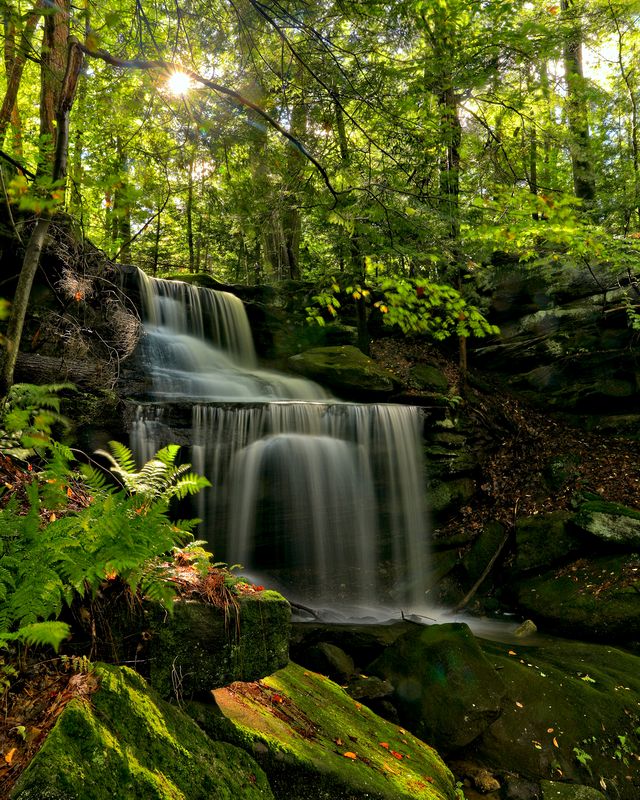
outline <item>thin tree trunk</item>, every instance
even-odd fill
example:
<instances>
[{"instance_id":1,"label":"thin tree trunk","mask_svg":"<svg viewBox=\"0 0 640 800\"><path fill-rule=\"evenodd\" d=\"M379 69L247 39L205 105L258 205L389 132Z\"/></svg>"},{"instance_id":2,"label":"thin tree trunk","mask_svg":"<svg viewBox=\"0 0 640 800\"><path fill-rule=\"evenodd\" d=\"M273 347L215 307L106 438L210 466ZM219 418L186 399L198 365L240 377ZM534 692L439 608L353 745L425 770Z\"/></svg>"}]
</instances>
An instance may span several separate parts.
<instances>
[{"instance_id":1,"label":"thin tree trunk","mask_svg":"<svg viewBox=\"0 0 640 800\"><path fill-rule=\"evenodd\" d=\"M595 177L592 164L588 118L588 106L585 95L585 85L582 60L582 30L579 15L571 22L569 31L564 42L563 55L567 96L566 106L574 189L574 194L588 206L592 204L596 195ZM561 8L564 15L568 16L574 5L573 0L561 0Z\"/></svg>"},{"instance_id":2,"label":"thin tree trunk","mask_svg":"<svg viewBox=\"0 0 640 800\"><path fill-rule=\"evenodd\" d=\"M13 47L13 52L9 51L8 55L11 61L11 69L7 71L7 84L0 112L0 149L4 148L4 142L7 128L13 118L18 120L16 101L18 92L22 77L27 55L30 49L33 36L45 4L45 0L38 0L37 4L27 18L20 39L20 43L17 48ZM6 27L9 23L5 20L5 32ZM7 51L5 47L5 58L7 58Z\"/></svg>"},{"instance_id":3,"label":"thin tree trunk","mask_svg":"<svg viewBox=\"0 0 640 800\"><path fill-rule=\"evenodd\" d=\"M186 221L189 258L189 273L194 272L195 260L194 240L193 229L193 202L194 198L193 185L194 156L193 155L189 163L188 186L186 214Z\"/></svg>"},{"instance_id":4,"label":"thin tree trunk","mask_svg":"<svg viewBox=\"0 0 640 800\"><path fill-rule=\"evenodd\" d=\"M51 167L56 151L56 131L55 122L61 94L66 62L70 22L70 0L47 0L48 12L45 16L44 33L41 56L40 134L40 146L38 174L51 174Z\"/></svg>"},{"instance_id":5,"label":"thin tree trunk","mask_svg":"<svg viewBox=\"0 0 640 800\"><path fill-rule=\"evenodd\" d=\"M6 350L0 377L0 394L4 395L11 387L31 290L51 221L49 214L39 217L27 245L15 294L11 308L6 337ZM67 50L67 64L59 96L59 103L56 116L57 130L57 138L52 175L54 182L63 181L66 175L69 137L69 118L74 99L83 58L83 53L74 37L70 37Z\"/></svg>"}]
</instances>

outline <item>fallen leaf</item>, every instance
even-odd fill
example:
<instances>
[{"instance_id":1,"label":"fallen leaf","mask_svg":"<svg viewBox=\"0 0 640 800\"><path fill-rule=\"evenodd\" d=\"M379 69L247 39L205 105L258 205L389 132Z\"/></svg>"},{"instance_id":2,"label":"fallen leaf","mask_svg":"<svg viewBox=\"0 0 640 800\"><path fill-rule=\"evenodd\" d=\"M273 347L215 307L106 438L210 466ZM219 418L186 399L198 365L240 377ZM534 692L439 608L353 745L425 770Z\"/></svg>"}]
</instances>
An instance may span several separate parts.
<instances>
[{"instance_id":1,"label":"fallen leaf","mask_svg":"<svg viewBox=\"0 0 640 800\"><path fill-rule=\"evenodd\" d=\"M275 693L272 696L272 702L280 704L284 702L284 698L279 694Z\"/></svg>"},{"instance_id":2,"label":"fallen leaf","mask_svg":"<svg viewBox=\"0 0 640 800\"><path fill-rule=\"evenodd\" d=\"M391 750L390 752L396 759L401 760L403 759L403 755L397 752L398 751Z\"/></svg>"},{"instance_id":3,"label":"fallen leaf","mask_svg":"<svg viewBox=\"0 0 640 800\"><path fill-rule=\"evenodd\" d=\"M508 653L508 655L512 656L516 656L518 654L514 651L512 650L509 650Z\"/></svg>"},{"instance_id":4,"label":"fallen leaf","mask_svg":"<svg viewBox=\"0 0 640 800\"><path fill-rule=\"evenodd\" d=\"M386 742L380 742L380 746L388 750L389 748L389 744Z\"/></svg>"},{"instance_id":5,"label":"fallen leaf","mask_svg":"<svg viewBox=\"0 0 640 800\"><path fill-rule=\"evenodd\" d=\"M357 758L357 754L353 752L349 751L348 751L344 753L343 752L343 756L352 760L356 760Z\"/></svg>"},{"instance_id":6,"label":"fallen leaf","mask_svg":"<svg viewBox=\"0 0 640 800\"><path fill-rule=\"evenodd\" d=\"M339 738L335 738L337 739L334 739L335 744L339 746L341 746L345 743Z\"/></svg>"},{"instance_id":7,"label":"fallen leaf","mask_svg":"<svg viewBox=\"0 0 640 800\"><path fill-rule=\"evenodd\" d=\"M515 701L515 705L519 708L523 708L524 707L523 704L517 701Z\"/></svg>"},{"instance_id":8,"label":"fallen leaf","mask_svg":"<svg viewBox=\"0 0 640 800\"><path fill-rule=\"evenodd\" d=\"M554 732L554 728L551 727L547 729L547 733L552 733Z\"/></svg>"},{"instance_id":9,"label":"fallen leaf","mask_svg":"<svg viewBox=\"0 0 640 800\"><path fill-rule=\"evenodd\" d=\"M553 745L557 748L559 748L559 745L555 736L552 741L553 741Z\"/></svg>"},{"instance_id":10,"label":"fallen leaf","mask_svg":"<svg viewBox=\"0 0 640 800\"><path fill-rule=\"evenodd\" d=\"M11 765L12 761L13 758L17 750L17 748L13 747L15 748L10 749L8 753L6 754L4 758L6 763L10 765Z\"/></svg>"}]
</instances>

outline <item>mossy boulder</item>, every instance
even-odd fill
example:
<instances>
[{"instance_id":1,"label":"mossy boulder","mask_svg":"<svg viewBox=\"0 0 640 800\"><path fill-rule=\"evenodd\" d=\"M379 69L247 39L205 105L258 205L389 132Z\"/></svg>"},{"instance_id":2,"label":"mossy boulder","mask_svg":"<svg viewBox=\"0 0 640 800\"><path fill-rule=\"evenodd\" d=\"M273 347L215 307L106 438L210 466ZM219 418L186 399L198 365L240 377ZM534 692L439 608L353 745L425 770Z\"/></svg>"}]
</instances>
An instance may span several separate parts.
<instances>
[{"instance_id":1,"label":"mossy boulder","mask_svg":"<svg viewBox=\"0 0 640 800\"><path fill-rule=\"evenodd\" d=\"M629 554L590 559L579 559L557 569L529 579L520 581L518 585L518 601L522 609L538 623L545 623L554 631L591 639L599 638L629 642L640 637L640 555Z\"/></svg>"},{"instance_id":2,"label":"mossy boulder","mask_svg":"<svg viewBox=\"0 0 640 800\"><path fill-rule=\"evenodd\" d=\"M541 781L542 800L606 800L605 795L598 790L591 787L572 784L562 783L555 781Z\"/></svg>"},{"instance_id":3,"label":"mossy boulder","mask_svg":"<svg viewBox=\"0 0 640 800\"><path fill-rule=\"evenodd\" d=\"M357 400L370 399L383 399L390 396L399 385L397 378L390 372L365 355L355 347L347 345L313 348L288 359L288 365L292 371L316 381L334 391L340 398Z\"/></svg>"},{"instance_id":4,"label":"mossy boulder","mask_svg":"<svg viewBox=\"0 0 640 800\"><path fill-rule=\"evenodd\" d=\"M463 559L463 564L468 575L471 581L474 582L479 579L489 563L501 546L505 536L505 527L498 522L493 521L486 523L482 530Z\"/></svg>"},{"instance_id":5,"label":"mossy boulder","mask_svg":"<svg viewBox=\"0 0 640 800\"><path fill-rule=\"evenodd\" d=\"M434 744L439 749L450 751L467 745L480 735L498 716L504 691L502 681L490 662L484 656L467 624L453 623L415 628L402 636L369 666L369 671L390 681L395 689L394 699L402 723L419 737Z\"/></svg>"},{"instance_id":6,"label":"mossy boulder","mask_svg":"<svg viewBox=\"0 0 640 800\"><path fill-rule=\"evenodd\" d=\"M444 393L448 392L449 384L448 380L442 371L436 366L429 364L417 364L410 368L410 380L418 389L425 390L430 390L435 392Z\"/></svg>"},{"instance_id":7,"label":"mossy boulder","mask_svg":"<svg viewBox=\"0 0 640 800\"><path fill-rule=\"evenodd\" d=\"M506 644L479 640L482 651L499 672L506 687L502 713L474 744L474 756L496 770L516 771L530 779L564 781L600 788L602 778L608 796L626 800L636 800L640 795L640 771L637 757L640 752L640 738L636 732L640 724L640 657L610 646L558 640L547 641L543 644Z\"/></svg>"},{"instance_id":8,"label":"mossy boulder","mask_svg":"<svg viewBox=\"0 0 640 800\"><path fill-rule=\"evenodd\" d=\"M266 591L237 598L237 606L231 605L226 611L205 603L182 601L174 603L172 615L157 614L151 628L150 651L150 683L165 697L177 696L179 700L209 694L210 690L237 680L255 680L279 669L288 662L288 644L290 624L290 607L287 601L276 592Z\"/></svg>"},{"instance_id":9,"label":"mossy boulder","mask_svg":"<svg viewBox=\"0 0 640 800\"><path fill-rule=\"evenodd\" d=\"M273 800L273 795L263 771L248 753L227 743L213 741L181 710L162 701L141 677L129 669L98 665L95 670L101 687L90 699L74 699L66 706L42 747L20 778L10 796L11 800L207 800Z\"/></svg>"},{"instance_id":10,"label":"mossy boulder","mask_svg":"<svg viewBox=\"0 0 640 800\"><path fill-rule=\"evenodd\" d=\"M584 502L579 508L575 521L577 525L594 536L610 544L619 545L627 545L636 549L640 549L640 510L631 508L615 503L598 500Z\"/></svg>"},{"instance_id":11,"label":"mossy boulder","mask_svg":"<svg viewBox=\"0 0 640 800\"><path fill-rule=\"evenodd\" d=\"M249 749L263 767L278 800L455 800L455 780L434 750L405 731L380 718L365 706L356 701L330 680L294 664L256 684L237 684L216 690L214 695L222 716L216 716L207 705L193 704L189 707L205 730Z\"/></svg>"},{"instance_id":12,"label":"mossy boulder","mask_svg":"<svg viewBox=\"0 0 640 800\"><path fill-rule=\"evenodd\" d=\"M438 520L444 519L455 513L472 498L476 490L476 483L472 478L463 477L452 480L444 481L433 481L429 487L428 500L432 512Z\"/></svg>"},{"instance_id":13,"label":"mossy boulder","mask_svg":"<svg viewBox=\"0 0 640 800\"><path fill-rule=\"evenodd\" d=\"M572 525L572 513L561 511L546 514L517 518L515 526L516 548L515 568L517 572L524 572L536 569L543 569L566 559L573 552L584 546L584 538Z\"/></svg>"}]
</instances>

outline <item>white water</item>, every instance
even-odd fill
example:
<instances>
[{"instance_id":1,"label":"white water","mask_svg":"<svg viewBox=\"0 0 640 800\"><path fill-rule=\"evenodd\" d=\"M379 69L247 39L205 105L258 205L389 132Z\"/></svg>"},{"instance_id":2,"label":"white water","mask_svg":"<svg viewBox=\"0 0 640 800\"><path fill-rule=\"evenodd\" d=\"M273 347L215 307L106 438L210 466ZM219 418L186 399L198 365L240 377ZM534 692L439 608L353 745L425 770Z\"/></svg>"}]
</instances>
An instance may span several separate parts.
<instances>
[{"instance_id":1,"label":"white water","mask_svg":"<svg viewBox=\"0 0 640 800\"><path fill-rule=\"evenodd\" d=\"M233 295L145 277L141 279L144 291L146 340L141 351L153 383L154 405L140 405L130 438L139 459L149 459L161 445L187 438L190 445L186 459L212 482L212 488L199 495L197 513L204 521L199 537L208 539L217 560L242 564L264 584L276 581L291 598L309 604L391 605L399 609L423 609L428 588L428 534L424 499L425 485L421 448L421 418L417 408L389 405L353 405L329 399L327 393L314 383L258 368L243 304ZM187 408L183 416L181 430L171 429L177 416L176 401Z\"/></svg>"}]
</instances>

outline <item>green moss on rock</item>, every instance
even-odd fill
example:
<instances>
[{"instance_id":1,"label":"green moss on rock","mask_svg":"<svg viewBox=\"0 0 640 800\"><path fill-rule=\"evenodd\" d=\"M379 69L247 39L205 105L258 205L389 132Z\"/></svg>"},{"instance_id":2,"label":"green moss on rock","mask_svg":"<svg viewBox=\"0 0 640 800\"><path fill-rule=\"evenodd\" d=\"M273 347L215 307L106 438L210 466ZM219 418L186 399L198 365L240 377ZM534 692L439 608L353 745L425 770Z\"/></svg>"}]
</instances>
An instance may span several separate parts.
<instances>
[{"instance_id":1,"label":"green moss on rock","mask_svg":"<svg viewBox=\"0 0 640 800\"><path fill-rule=\"evenodd\" d=\"M38 753L21 777L11 795L11 800L177 800L236 800L240 797L253 800L273 800L273 795L263 771L246 752L229 744L211 741L185 713L161 701L141 677L129 669L99 665L96 670L102 686L89 700L73 700L66 707Z\"/></svg>"},{"instance_id":2,"label":"green moss on rock","mask_svg":"<svg viewBox=\"0 0 640 800\"><path fill-rule=\"evenodd\" d=\"M374 399L387 397L395 391L399 382L393 374L379 365L355 347L347 345L314 348L289 358L288 365L295 372L318 382L336 392L339 396L349 399Z\"/></svg>"},{"instance_id":3,"label":"green moss on rock","mask_svg":"<svg viewBox=\"0 0 640 800\"><path fill-rule=\"evenodd\" d=\"M475 493L476 487L475 481L471 478L460 478L458 479L440 482L434 481L430 487L428 496L431 509L434 515L439 519L443 519L457 511L470 500Z\"/></svg>"},{"instance_id":4,"label":"green moss on rock","mask_svg":"<svg viewBox=\"0 0 640 800\"><path fill-rule=\"evenodd\" d=\"M378 717L366 707L355 701L332 681L293 664L257 684L239 684L213 692L224 717L217 717L205 706L193 707L200 723L216 735L222 735L252 751L265 770L278 800L444 800L455 800L454 778L434 750L408 733Z\"/></svg>"},{"instance_id":5,"label":"green moss on rock","mask_svg":"<svg viewBox=\"0 0 640 800\"><path fill-rule=\"evenodd\" d=\"M290 628L290 605L278 592L265 591L238 598L237 610L231 607L224 611L208 604L181 601L174 604L174 613L169 617L159 612L151 627L150 656L150 683L166 698L177 693L183 698L209 694L210 690L237 680L255 680L279 669L288 662L288 644Z\"/></svg>"},{"instance_id":6,"label":"green moss on rock","mask_svg":"<svg viewBox=\"0 0 640 800\"><path fill-rule=\"evenodd\" d=\"M592 500L581 505L575 519L575 524L600 539L613 544L629 545L635 548L640 546L640 511L619 504L598 500Z\"/></svg>"},{"instance_id":7,"label":"green moss on rock","mask_svg":"<svg viewBox=\"0 0 640 800\"><path fill-rule=\"evenodd\" d=\"M428 364L417 364L412 367L410 371L410 379L419 389L426 390L430 390L442 393L447 393L449 386L448 380L442 371L436 366Z\"/></svg>"},{"instance_id":8,"label":"green moss on rock","mask_svg":"<svg viewBox=\"0 0 640 800\"><path fill-rule=\"evenodd\" d=\"M542 800L606 800L605 796L599 791L591 787L557 782L558 781L541 781Z\"/></svg>"}]
</instances>

